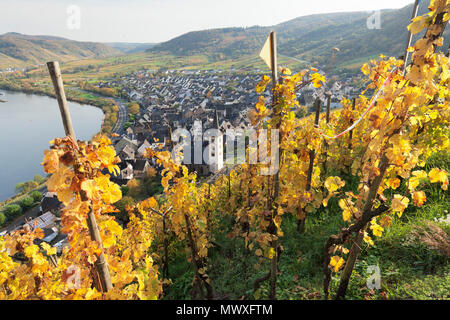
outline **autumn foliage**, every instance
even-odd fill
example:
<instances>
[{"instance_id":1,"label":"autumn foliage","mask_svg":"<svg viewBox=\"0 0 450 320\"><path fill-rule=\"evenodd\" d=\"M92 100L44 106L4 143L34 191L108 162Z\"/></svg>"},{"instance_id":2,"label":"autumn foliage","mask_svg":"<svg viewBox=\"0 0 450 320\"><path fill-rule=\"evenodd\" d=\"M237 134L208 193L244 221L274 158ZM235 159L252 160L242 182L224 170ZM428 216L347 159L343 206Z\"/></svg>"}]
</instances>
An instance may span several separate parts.
<instances>
[{"instance_id":1,"label":"autumn foliage","mask_svg":"<svg viewBox=\"0 0 450 320\"><path fill-rule=\"evenodd\" d=\"M382 56L364 65L361 70L367 77L367 89L357 100L355 108L347 98L342 101L343 109L332 113L329 123L322 115L316 127L311 117L300 119L294 115L299 106L296 96L298 89L309 83L316 87L322 86L326 79L314 69L293 74L287 69L282 70L282 80L273 88L275 103L268 105L262 94L249 116L254 128L279 128L280 168L278 174L271 176L261 174L268 165L263 163L237 165L230 174L221 176L213 184L199 183L196 175L172 158L170 152L147 149L146 157L154 158L161 169L163 193L158 199L152 197L127 208L131 219L124 229L111 214L118 211L113 204L122 198L120 188L110 181L110 174L116 170L118 160L108 138L98 135L90 143L76 142L69 137L54 140L42 163L46 172L52 174L47 184L49 191L55 191L64 205L61 221L62 231L67 234L70 246L55 260L56 249L44 243L38 246L33 241L43 236L41 230L22 230L0 239L0 299L156 299L162 297L162 286L171 282L162 276L161 268L169 262L163 257L169 237L185 245L194 272L193 287L197 298L214 298L214 284L208 273L208 251L214 244L214 236L219 230L218 221L232 217L233 225L229 238L243 240L245 252L259 256L261 263L270 263L269 275L255 281L255 289L268 278L276 287L277 263L283 249L279 240L284 236L282 224L284 215L290 214L303 221L313 212L328 206L333 197L337 201L344 226L339 234L331 235L324 247L324 290L327 297L331 272L342 272L344 295L346 274L358 252L354 245L360 237L361 245L372 246L376 237L381 237L393 220L401 217L409 206L422 206L428 199L422 188L424 183L437 183L446 191L448 187L448 173L440 168L424 169L425 161L435 151L448 149L449 101L449 58L434 51L442 42L442 24L449 19L449 1L431 1L429 14L414 20L410 27L413 34L427 28L425 36L409 49L412 53L412 64L405 67L404 61ZM113 288L105 293L98 289L95 263L102 249L109 267ZM338 139L330 139L347 128L366 111L373 99L364 95L369 89L380 93L371 111L353 129L351 142L346 134ZM86 220L91 209L96 217L102 240L101 244L91 240ZM345 189L348 174L359 180L356 190ZM261 95L271 80L265 75L255 90ZM77 285L70 281L76 272L80 275ZM404 191L397 191L404 180L407 186ZM256 150L248 147L246 157ZM268 136L269 150L273 142Z\"/></svg>"}]
</instances>

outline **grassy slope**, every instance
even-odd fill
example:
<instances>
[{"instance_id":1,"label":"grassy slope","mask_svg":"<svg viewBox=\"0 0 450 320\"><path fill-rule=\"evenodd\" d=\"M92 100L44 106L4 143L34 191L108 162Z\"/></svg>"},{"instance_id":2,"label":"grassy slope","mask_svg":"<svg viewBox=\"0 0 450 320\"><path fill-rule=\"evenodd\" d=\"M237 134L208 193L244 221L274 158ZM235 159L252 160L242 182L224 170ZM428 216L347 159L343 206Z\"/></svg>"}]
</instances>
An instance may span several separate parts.
<instances>
[{"instance_id":1,"label":"grassy slope","mask_svg":"<svg viewBox=\"0 0 450 320\"><path fill-rule=\"evenodd\" d=\"M200 55L185 57L144 53L112 57L100 59L87 59L60 63L65 84L69 85L74 81L78 82L83 80L92 81L98 81L110 78L117 74L124 74L144 69L155 70L165 69L192 70L201 70L220 69L225 71L233 69L238 72L252 72L256 69L261 69L264 73L270 71L263 61L256 55L246 55L236 59L225 59L220 61L212 62L204 55ZM50 83L48 76L48 71L45 66L41 66L34 69L29 72L29 80L35 83L40 84ZM288 67L295 71L299 71L307 65L306 61L303 63L284 57L280 57L279 62L280 66Z\"/></svg>"},{"instance_id":2,"label":"grassy slope","mask_svg":"<svg viewBox=\"0 0 450 320\"><path fill-rule=\"evenodd\" d=\"M347 294L347 299L433 299L450 299L450 272L449 257L442 255L439 251L428 248L424 243L411 235L417 227L426 226L427 222L445 218L449 212L448 191L443 191L438 184L425 186L424 190L428 197L427 201L421 208L411 207L385 231L382 237L375 239L375 246L369 248L365 243L353 273ZM322 248L329 235L338 233L343 224L341 213L336 200L332 199L326 209L308 216L306 233L300 236L296 231L296 221L294 217L286 215L283 220L282 228L285 234L281 241L285 252L281 255L277 294L279 299L321 299L323 282L322 263ZM221 221L221 228L224 232L216 235L216 242L221 244L222 248L217 247L210 249L210 276L217 295L222 298L238 299L244 295L251 298L264 299L268 297L268 283L263 284L254 297L252 293L253 281L267 273L268 262L261 263L252 253L246 255L242 241L230 240L226 237L232 223L232 218L228 221ZM165 299L189 299L193 274L182 247L173 249L177 254L170 263L170 271L174 282ZM366 267L370 265L379 265L381 273L381 290L370 291L365 285L369 275ZM426 170L436 167L449 170L450 153L435 154L429 159ZM336 291L340 279L334 274L331 284L331 294ZM450 241L450 226L444 223L436 222L447 233L447 241ZM356 188L356 184L347 179L347 188ZM255 272L254 265L259 265L259 269ZM399 191L405 188L404 183Z\"/></svg>"},{"instance_id":3,"label":"grassy slope","mask_svg":"<svg viewBox=\"0 0 450 320\"><path fill-rule=\"evenodd\" d=\"M120 51L104 44L91 42L80 42L61 38L45 36L32 36L15 33L0 34L0 69L11 67L22 67L45 63L47 61L55 60L64 61L69 61L95 57L102 57L120 54Z\"/></svg>"}]
</instances>

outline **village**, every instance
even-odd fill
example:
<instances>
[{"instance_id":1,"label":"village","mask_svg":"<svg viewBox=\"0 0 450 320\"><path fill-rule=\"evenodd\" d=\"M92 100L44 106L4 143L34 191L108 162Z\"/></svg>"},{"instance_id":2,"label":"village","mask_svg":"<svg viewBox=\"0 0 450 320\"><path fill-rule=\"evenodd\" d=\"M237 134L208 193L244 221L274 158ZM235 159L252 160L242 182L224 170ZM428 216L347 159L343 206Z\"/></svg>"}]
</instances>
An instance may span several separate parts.
<instances>
[{"instance_id":1,"label":"village","mask_svg":"<svg viewBox=\"0 0 450 320\"><path fill-rule=\"evenodd\" d=\"M128 123L119 137L114 138L116 152L122 161L120 165L121 174L111 179L118 184L125 184L132 179L142 177L147 169L154 164L144 157L145 149L162 145L162 149L172 151L171 133L179 129L186 129L193 141L202 141L202 146L207 147L206 154L211 157L209 165L203 158L203 163L192 163L191 159L184 159L190 171L196 171L199 176L206 176L217 173L223 168L223 156L227 130L244 133L250 128L250 121L247 115L249 110L253 109L258 98L255 88L262 76L260 69L250 74L230 72L224 72L220 70L170 70L156 73L146 70L141 70L114 80L99 83L98 87L120 87L128 96L128 100L138 102L141 110L132 123ZM331 97L332 109L339 107L343 95L353 95L357 90L350 85L352 79L346 79L344 84L336 81L329 89L317 89L310 84L297 93L299 104L312 106L314 101L318 98L325 102L327 95ZM202 137L202 133L209 129L218 129L218 139ZM263 95L269 105L271 100L271 89L269 85Z\"/></svg>"},{"instance_id":2,"label":"village","mask_svg":"<svg viewBox=\"0 0 450 320\"><path fill-rule=\"evenodd\" d=\"M251 128L248 112L253 109L258 98L255 88L262 76L258 69L252 74L232 73L212 70L202 71L180 71L172 70L156 74L146 70L141 70L111 81L100 82L97 87L121 87L128 96L128 100L140 104L139 112L128 124L116 131L117 135L111 138L120 161L119 165L120 173L110 176L112 181L123 187L133 179L143 179L149 167L160 170L154 161L145 157L147 148L172 151L175 144L172 140L172 133L182 129L190 136L191 140L181 141L181 152L186 147L190 149L182 160L191 172L196 172L200 178L214 180L222 174L226 174L229 167L224 158L229 130L235 133L234 139L240 135L245 135ZM68 243L66 235L60 232L60 219L62 207L55 193L45 190L38 212L12 228L7 228L2 234L10 233L21 228L42 228L45 237L40 240L51 244L57 248L59 255ZM317 97L324 102L328 94L332 100L332 108L338 108L343 95L353 95L356 89L347 84L343 85L335 81L330 89L316 89L311 84L302 89L297 95L300 105L312 106ZM267 105L271 103L271 87L261 94L266 98ZM205 136L208 129L217 129L216 134L212 136ZM195 153L198 145L201 151L200 162Z\"/></svg>"}]
</instances>

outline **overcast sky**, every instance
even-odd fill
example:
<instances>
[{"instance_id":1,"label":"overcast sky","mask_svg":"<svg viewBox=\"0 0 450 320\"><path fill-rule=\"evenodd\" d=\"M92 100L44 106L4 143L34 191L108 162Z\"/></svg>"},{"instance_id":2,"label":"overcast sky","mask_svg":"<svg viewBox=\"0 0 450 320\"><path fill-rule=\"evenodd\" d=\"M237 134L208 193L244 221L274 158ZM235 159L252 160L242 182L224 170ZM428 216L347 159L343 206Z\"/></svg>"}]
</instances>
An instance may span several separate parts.
<instances>
[{"instance_id":1,"label":"overcast sky","mask_svg":"<svg viewBox=\"0 0 450 320\"><path fill-rule=\"evenodd\" d=\"M387 8L400 8L413 2L413 0L33 0L32 0L0 0L0 33L15 32L37 35L55 35L81 41L116 42L162 42L190 31L224 27L242 27L258 25L267 26L277 24L301 16L319 13L354 11L368 11Z\"/></svg>"}]
</instances>

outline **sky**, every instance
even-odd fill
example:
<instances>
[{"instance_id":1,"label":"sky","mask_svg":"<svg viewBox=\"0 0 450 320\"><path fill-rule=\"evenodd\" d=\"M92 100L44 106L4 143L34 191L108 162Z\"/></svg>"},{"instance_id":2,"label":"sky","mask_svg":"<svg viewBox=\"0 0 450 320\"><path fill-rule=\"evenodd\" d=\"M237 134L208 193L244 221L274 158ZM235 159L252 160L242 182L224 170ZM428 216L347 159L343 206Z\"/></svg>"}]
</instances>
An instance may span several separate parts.
<instances>
[{"instance_id":1,"label":"sky","mask_svg":"<svg viewBox=\"0 0 450 320\"><path fill-rule=\"evenodd\" d=\"M401 8L413 2L413 0L256 0L0 0L0 33L13 32L35 35L54 35L80 41L109 42L125 42L154 43L166 41L190 31L227 27L271 26L301 16L322 13L357 11L371 11L390 8Z\"/></svg>"}]
</instances>

